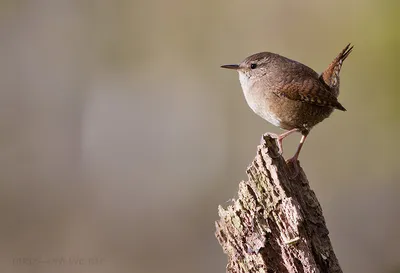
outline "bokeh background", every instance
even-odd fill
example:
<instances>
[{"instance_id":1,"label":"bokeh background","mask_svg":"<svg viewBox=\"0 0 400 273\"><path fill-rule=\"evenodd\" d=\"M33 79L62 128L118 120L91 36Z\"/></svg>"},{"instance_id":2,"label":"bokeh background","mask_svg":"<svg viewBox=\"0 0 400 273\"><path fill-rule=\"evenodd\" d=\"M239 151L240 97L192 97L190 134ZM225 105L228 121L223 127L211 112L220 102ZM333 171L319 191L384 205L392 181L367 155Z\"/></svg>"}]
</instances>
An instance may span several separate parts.
<instances>
[{"instance_id":1,"label":"bokeh background","mask_svg":"<svg viewBox=\"0 0 400 273\"><path fill-rule=\"evenodd\" d=\"M0 272L151 272L176 273L225 272L226 258L214 237L214 221L218 219L217 207L236 195L239 180L246 179L245 171L254 156L262 134L268 131L281 132L254 114L245 103L236 73L220 69L219 65L238 62L254 52L273 51L304 63L321 72L349 41L356 47L342 68L340 101L349 111L335 113L312 131L299 159L322 205L333 245L344 272L400 272L400 193L399 142L400 126L399 57L400 39L399 1L346 0L330 1L209 0L97 1L63 0L2 1L0 6ZM298 134L285 140L285 157L291 157L300 138ZM61 265L50 259L82 259L79 265L67 260Z\"/></svg>"}]
</instances>

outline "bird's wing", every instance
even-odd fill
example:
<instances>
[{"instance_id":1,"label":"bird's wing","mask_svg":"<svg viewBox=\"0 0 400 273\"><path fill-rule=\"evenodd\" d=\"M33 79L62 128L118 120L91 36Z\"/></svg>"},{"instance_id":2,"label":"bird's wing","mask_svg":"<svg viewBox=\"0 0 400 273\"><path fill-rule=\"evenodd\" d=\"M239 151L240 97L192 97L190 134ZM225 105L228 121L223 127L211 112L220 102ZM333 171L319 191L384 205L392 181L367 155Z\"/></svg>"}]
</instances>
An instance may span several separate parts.
<instances>
[{"instance_id":1,"label":"bird's wing","mask_svg":"<svg viewBox=\"0 0 400 273\"><path fill-rule=\"evenodd\" d=\"M283 80L276 85L274 89L274 93L279 96L285 97L292 100L300 101L311 104L321 106L326 106L333 107L343 111L347 110L339 103L337 99L327 88L319 79L308 73L308 71L302 71L306 73L298 77L293 78L292 74L288 74L288 77L283 77Z\"/></svg>"}]
</instances>

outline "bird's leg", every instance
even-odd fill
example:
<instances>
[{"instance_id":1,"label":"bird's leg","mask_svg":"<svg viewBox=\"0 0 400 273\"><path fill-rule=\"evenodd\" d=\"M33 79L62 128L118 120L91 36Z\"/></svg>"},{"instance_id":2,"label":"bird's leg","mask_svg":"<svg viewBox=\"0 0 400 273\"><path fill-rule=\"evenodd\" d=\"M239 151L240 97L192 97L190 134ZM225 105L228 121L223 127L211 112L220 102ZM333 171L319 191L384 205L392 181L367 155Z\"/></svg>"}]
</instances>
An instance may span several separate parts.
<instances>
[{"instance_id":1,"label":"bird's leg","mask_svg":"<svg viewBox=\"0 0 400 273\"><path fill-rule=\"evenodd\" d=\"M295 178L298 174L299 173L299 169L298 162L297 162L299 154L304 143L308 134L308 131L304 132L302 132L302 137L299 144L296 152L294 156L291 158L287 160L287 163L291 162L293 165L295 173L294 174L291 178Z\"/></svg>"},{"instance_id":2,"label":"bird's leg","mask_svg":"<svg viewBox=\"0 0 400 273\"><path fill-rule=\"evenodd\" d=\"M279 150L279 154L281 154L282 156L283 150L282 142L284 138L295 132L299 131L299 129L295 128L293 129L292 129L284 133L281 133L283 134L277 136L277 142Z\"/></svg>"}]
</instances>

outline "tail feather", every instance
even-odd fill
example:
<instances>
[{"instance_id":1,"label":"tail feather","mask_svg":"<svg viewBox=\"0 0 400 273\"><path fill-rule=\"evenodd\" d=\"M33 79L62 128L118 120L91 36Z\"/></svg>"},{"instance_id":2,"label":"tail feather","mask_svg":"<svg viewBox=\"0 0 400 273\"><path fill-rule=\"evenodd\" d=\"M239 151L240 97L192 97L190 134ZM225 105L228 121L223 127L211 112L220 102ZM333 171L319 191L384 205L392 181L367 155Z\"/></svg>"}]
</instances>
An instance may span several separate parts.
<instances>
[{"instance_id":1,"label":"tail feather","mask_svg":"<svg viewBox=\"0 0 400 273\"><path fill-rule=\"evenodd\" d=\"M352 52L353 46L349 43L339 54L332 62L325 71L321 74L320 78L335 94L335 96L337 96L339 92L339 86L340 82L339 75L342 65L344 61L349 55Z\"/></svg>"},{"instance_id":2,"label":"tail feather","mask_svg":"<svg viewBox=\"0 0 400 273\"><path fill-rule=\"evenodd\" d=\"M347 111L338 101L336 105L334 105L334 109L335 108L342 111Z\"/></svg>"}]
</instances>

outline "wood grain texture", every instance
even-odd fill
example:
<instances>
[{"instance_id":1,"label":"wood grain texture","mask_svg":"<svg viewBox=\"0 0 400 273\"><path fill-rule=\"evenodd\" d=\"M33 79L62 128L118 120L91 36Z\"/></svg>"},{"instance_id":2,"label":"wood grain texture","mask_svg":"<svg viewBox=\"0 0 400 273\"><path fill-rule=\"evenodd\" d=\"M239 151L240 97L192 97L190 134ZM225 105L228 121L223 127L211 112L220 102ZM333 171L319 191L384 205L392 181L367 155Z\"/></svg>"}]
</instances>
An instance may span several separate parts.
<instances>
[{"instance_id":1,"label":"wood grain texture","mask_svg":"<svg viewBox=\"0 0 400 273\"><path fill-rule=\"evenodd\" d=\"M314 192L310 188L309 183L302 169L295 179L290 180L291 166L286 165L285 160L279 155L275 140L271 135L264 135L261 142L257 149L257 155L247 170L248 180L239 183L238 197L225 209L220 206L219 211L220 218L216 223L216 236L228 258L227 272L237 273L241 272L252 273L258 272L273 273L301 273L338 273L342 272L328 236L329 233L324 220L321 207Z\"/></svg>"}]
</instances>

